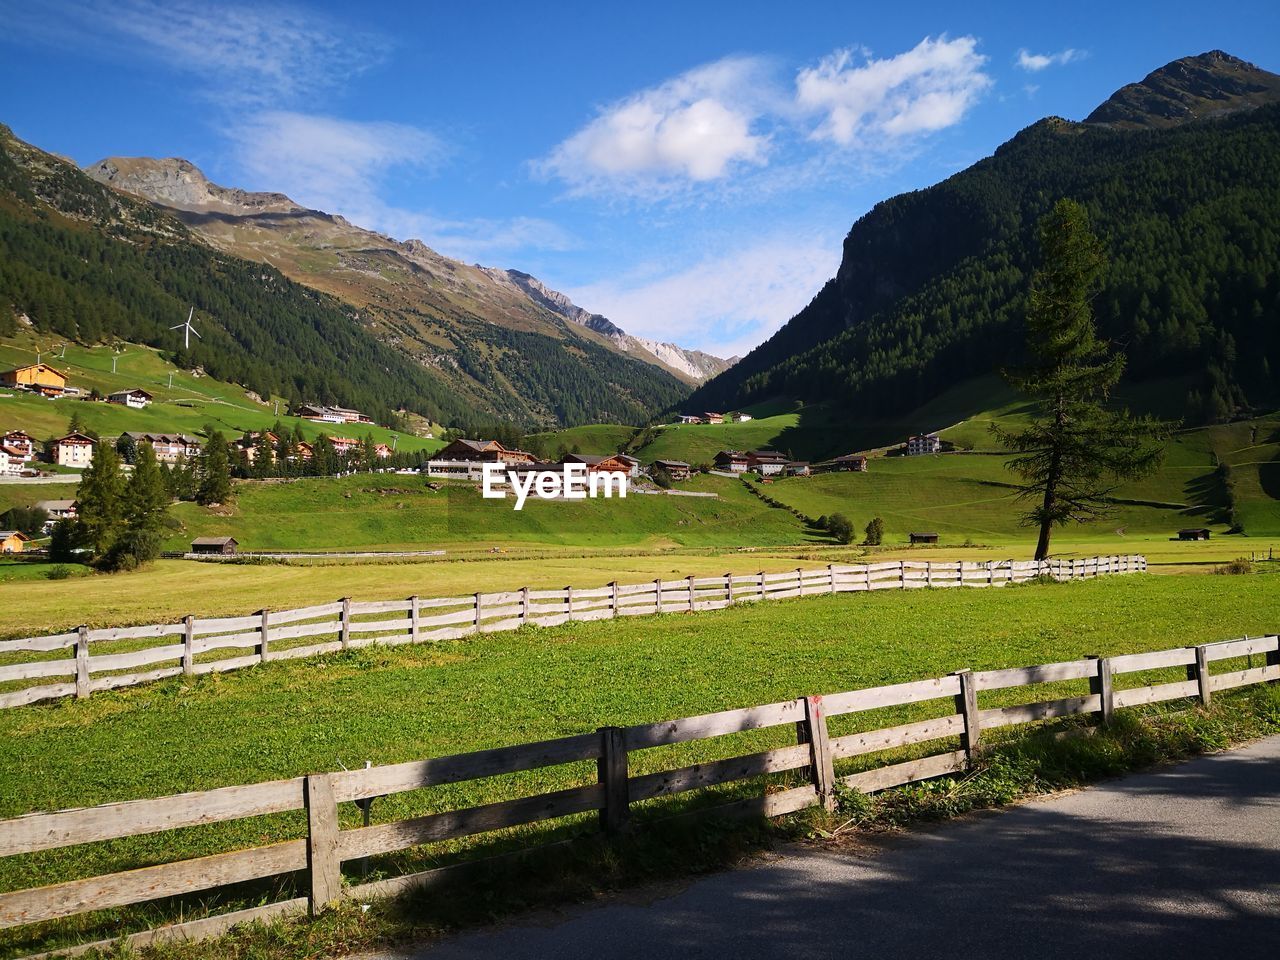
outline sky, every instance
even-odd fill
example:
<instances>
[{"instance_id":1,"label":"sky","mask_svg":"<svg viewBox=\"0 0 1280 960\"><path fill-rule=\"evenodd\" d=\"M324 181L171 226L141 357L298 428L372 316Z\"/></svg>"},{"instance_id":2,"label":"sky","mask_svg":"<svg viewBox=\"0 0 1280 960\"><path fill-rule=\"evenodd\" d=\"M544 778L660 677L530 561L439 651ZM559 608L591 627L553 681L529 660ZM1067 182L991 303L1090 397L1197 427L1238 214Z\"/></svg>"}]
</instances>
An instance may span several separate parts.
<instances>
[{"instance_id":1,"label":"sky","mask_svg":"<svg viewBox=\"0 0 1280 960\"><path fill-rule=\"evenodd\" d=\"M1081 120L1117 88L1176 58L1218 48L1280 73L1280 3L1235 3L1213 18L1202 3L1010 4L793 2L505 3L226 3L173 0L0 0L0 119L25 140L86 165L107 156L181 156L222 185L274 191L400 239L416 238L458 260L525 270L632 333L726 356L748 352L803 307L839 267L843 236L879 200L937 182L981 159L1024 127L1049 114Z\"/></svg>"}]
</instances>

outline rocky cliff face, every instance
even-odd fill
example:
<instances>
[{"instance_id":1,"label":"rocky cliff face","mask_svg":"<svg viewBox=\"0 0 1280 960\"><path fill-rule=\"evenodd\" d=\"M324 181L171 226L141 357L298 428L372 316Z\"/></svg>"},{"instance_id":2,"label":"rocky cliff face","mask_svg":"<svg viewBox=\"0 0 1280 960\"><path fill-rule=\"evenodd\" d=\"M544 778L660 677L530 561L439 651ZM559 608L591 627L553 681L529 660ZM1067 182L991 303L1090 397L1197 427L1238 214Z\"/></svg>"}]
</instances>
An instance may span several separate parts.
<instances>
[{"instance_id":1,"label":"rocky cliff face","mask_svg":"<svg viewBox=\"0 0 1280 960\"><path fill-rule=\"evenodd\" d=\"M188 211L221 211L238 215L247 215L264 212L292 212L304 209L282 193L255 193L233 188L225 188L213 183L193 164L180 158L159 159L111 157L92 165L84 171L94 179L104 184L176 209Z\"/></svg>"}]
</instances>

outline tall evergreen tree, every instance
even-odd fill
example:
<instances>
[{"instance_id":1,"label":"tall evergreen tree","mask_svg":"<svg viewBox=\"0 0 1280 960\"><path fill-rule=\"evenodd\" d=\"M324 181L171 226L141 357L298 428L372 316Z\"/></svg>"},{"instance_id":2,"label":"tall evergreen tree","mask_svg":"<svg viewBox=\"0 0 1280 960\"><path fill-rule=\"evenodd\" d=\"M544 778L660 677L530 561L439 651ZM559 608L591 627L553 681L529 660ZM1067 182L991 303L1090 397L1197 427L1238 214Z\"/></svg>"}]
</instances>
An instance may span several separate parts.
<instances>
[{"instance_id":1,"label":"tall evergreen tree","mask_svg":"<svg viewBox=\"0 0 1280 960\"><path fill-rule=\"evenodd\" d=\"M162 471L150 444L143 444L138 448L137 457L133 472L128 481L125 492L125 514L130 527L152 531L157 531L161 529L171 497Z\"/></svg>"},{"instance_id":2,"label":"tall evergreen tree","mask_svg":"<svg viewBox=\"0 0 1280 960\"><path fill-rule=\"evenodd\" d=\"M213 430L207 436L201 459L201 478L196 500L203 505L219 504L229 501L231 494L230 463L226 440L219 431Z\"/></svg>"},{"instance_id":3,"label":"tall evergreen tree","mask_svg":"<svg viewBox=\"0 0 1280 960\"><path fill-rule=\"evenodd\" d=\"M97 556L106 555L123 531L125 516L125 505L124 501L125 481L120 468L120 461L113 447L100 443L95 449L92 461L83 473L77 496L78 524L82 532L82 540Z\"/></svg>"},{"instance_id":4,"label":"tall evergreen tree","mask_svg":"<svg viewBox=\"0 0 1280 960\"><path fill-rule=\"evenodd\" d=\"M1026 319L1029 363L1022 369L1005 373L1012 387L1036 401L1039 410L1024 429L992 428L999 443L1018 454L1007 465L1025 481L1019 498L1037 502L1025 516L1026 523L1040 527L1035 559L1047 558L1053 526L1099 519L1109 514L1109 496L1121 481L1142 476L1157 467L1169 429L1162 423L1105 407L1110 392L1123 373L1126 358L1098 338L1091 303L1107 259L1100 243L1091 231L1083 206L1063 198L1040 223L1041 266L1033 273Z\"/></svg>"}]
</instances>

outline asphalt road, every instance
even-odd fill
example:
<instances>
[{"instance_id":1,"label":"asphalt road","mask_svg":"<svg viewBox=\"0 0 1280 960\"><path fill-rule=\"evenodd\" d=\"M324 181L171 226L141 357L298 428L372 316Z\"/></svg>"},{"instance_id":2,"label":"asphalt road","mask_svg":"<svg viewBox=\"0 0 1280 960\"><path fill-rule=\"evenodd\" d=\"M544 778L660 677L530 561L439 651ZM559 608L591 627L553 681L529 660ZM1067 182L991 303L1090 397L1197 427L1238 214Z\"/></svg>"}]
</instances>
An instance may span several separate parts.
<instances>
[{"instance_id":1,"label":"asphalt road","mask_svg":"<svg viewBox=\"0 0 1280 960\"><path fill-rule=\"evenodd\" d=\"M987 958L1223 957L1280 957L1280 736L1251 746L1064 795L906 835L871 853L799 852L752 867L700 879L679 890L527 919L412 949L382 953L376 960L636 958L879 958L888 957Z\"/></svg>"}]
</instances>

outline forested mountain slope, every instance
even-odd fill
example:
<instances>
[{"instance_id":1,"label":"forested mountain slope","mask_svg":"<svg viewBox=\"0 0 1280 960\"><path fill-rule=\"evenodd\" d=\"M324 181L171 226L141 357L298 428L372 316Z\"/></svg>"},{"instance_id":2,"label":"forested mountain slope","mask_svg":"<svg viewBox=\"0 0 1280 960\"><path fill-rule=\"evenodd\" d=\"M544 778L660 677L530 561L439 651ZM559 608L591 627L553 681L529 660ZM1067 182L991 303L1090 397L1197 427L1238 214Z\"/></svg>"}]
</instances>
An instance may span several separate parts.
<instances>
[{"instance_id":1,"label":"forested mountain slope","mask_svg":"<svg viewBox=\"0 0 1280 960\"><path fill-rule=\"evenodd\" d=\"M689 409L729 408L772 396L824 400L871 415L911 409L958 382L1016 360L1022 344L1021 323L1029 274L1035 264L1035 222L1062 196L1084 202L1112 260L1095 305L1101 329L1128 354L1130 380L1189 377L1184 406L1191 421L1218 420L1247 405L1274 405L1279 398L1272 369L1280 369L1280 111L1280 77L1216 52L1171 63L1143 81L1161 90L1160 122L1145 126L1132 122L1143 96L1121 90L1098 122L1077 123L1050 117L1024 130L986 159L934 187L888 199L857 221L848 235L839 273L774 337L692 395ZM1173 91L1181 91L1182 123L1168 118Z\"/></svg>"}]
</instances>

